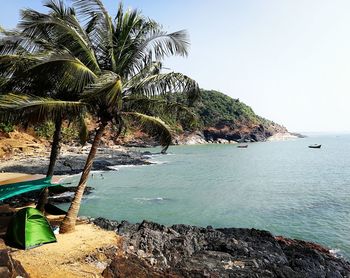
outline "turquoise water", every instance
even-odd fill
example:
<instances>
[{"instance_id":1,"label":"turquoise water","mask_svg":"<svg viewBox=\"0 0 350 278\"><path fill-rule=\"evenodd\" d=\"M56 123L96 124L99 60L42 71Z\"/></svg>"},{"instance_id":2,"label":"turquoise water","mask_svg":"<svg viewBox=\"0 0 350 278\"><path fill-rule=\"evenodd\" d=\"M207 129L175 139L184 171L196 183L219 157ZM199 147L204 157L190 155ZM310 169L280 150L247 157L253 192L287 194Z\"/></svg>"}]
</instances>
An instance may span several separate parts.
<instances>
[{"instance_id":1,"label":"turquoise water","mask_svg":"<svg viewBox=\"0 0 350 278\"><path fill-rule=\"evenodd\" d=\"M81 215L100 216L120 220L125 219L135 223L146 219L165 224L183 223L202 226L211 225L215 227L251 227L268 230L275 234L321 243L350 258L350 135L331 136L312 137L290 141L258 143L249 144L248 149L240 149L233 145L218 145L178 146L169 148L169 154L152 156L152 160L160 163L151 166L121 167L118 171L106 172L102 175L95 173L94 178L89 180L89 185L97 189L85 199L81 209ZM316 143L322 144L322 149L310 149L306 146ZM79 177L72 177L74 183ZM160 151L154 148L153 152Z\"/></svg>"}]
</instances>

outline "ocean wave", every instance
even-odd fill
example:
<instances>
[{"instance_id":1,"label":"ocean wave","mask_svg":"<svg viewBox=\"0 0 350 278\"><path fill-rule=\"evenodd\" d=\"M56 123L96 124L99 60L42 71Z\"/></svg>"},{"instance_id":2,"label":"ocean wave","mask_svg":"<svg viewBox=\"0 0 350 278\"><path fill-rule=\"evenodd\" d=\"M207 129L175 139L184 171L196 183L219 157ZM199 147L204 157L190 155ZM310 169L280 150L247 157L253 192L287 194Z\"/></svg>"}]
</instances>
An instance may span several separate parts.
<instances>
[{"instance_id":1,"label":"ocean wave","mask_svg":"<svg viewBox=\"0 0 350 278\"><path fill-rule=\"evenodd\" d=\"M74 196L74 192L63 192L65 193L61 193L53 196L48 197L51 199L55 199L59 198L70 197Z\"/></svg>"},{"instance_id":2,"label":"ocean wave","mask_svg":"<svg viewBox=\"0 0 350 278\"><path fill-rule=\"evenodd\" d=\"M108 168L112 170L117 171L123 168L127 168L142 167L156 165L162 164L166 164L168 162L166 161L157 161L154 160L150 161L150 164L132 165L134 164L128 165L120 165L108 166Z\"/></svg>"},{"instance_id":3,"label":"ocean wave","mask_svg":"<svg viewBox=\"0 0 350 278\"><path fill-rule=\"evenodd\" d=\"M108 166L109 169L117 171L122 168L131 168L145 166L149 166L146 164L138 165L134 165L133 164L129 165L120 165Z\"/></svg>"},{"instance_id":4,"label":"ocean wave","mask_svg":"<svg viewBox=\"0 0 350 278\"><path fill-rule=\"evenodd\" d=\"M167 164L168 162L169 161L164 161L154 160L149 161L151 162L151 164L159 165L163 164Z\"/></svg>"},{"instance_id":5,"label":"ocean wave","mask_svg":"<svg viewBox=\"0 0 350 278\"><path fill-rule=\"evenodd\" d=\"M143 202L160 202L172 200L170 198L162 197L147 198L145 197L140 197L138 198L132 198L136 201Z\"/></svg>"},{"instance_id":6,"label":"ocean wave","mask_svg":"<svg viewBox=\"0 0 350 278\"><path fill-rule=\"evenodd\" d=\"M339 249L331 249L329 250L330 254L331 254L336 257L343 257L341 253L341 250Z\"/></svg>"}]
</instances>

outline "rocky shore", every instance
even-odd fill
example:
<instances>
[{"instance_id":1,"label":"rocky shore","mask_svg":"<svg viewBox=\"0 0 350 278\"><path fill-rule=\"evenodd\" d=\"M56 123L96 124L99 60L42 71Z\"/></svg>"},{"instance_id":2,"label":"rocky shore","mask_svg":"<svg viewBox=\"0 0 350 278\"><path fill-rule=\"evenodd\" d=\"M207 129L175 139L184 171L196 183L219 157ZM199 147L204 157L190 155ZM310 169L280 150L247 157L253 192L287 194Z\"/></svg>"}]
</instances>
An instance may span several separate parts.
<instances>
[{"instance_id":1,"label":"rocky shore","mask_svg":"<svg viewBox=\"0 0 350 278\"><path fill-rule=\"evenodd\" d=\"M145 165L150 164L148 153L137 152L128 150L122 147L100 147L93 165L93 171L106 171L111 170L110 166L127 165ZM15 172L33 174L46 174L47 168L49 164L49 152L28 155L23 153L13 156L8 160L4 160L0 161L0 172ZM80 173L83 169L90 147L89 145L83 147L65 146L55 165L55 175L71 175Z\"/></svg>"},{"instance_id":2,"label":"rocky shore","mask_svg":"<svg viewBox=\"0 0 350 278\"><path fill-rule=\"evenodd\" d=\"M210 227L204 228L186 225L175 225L168 227L155 223L144 221L140 224L131 224L126 221L118 222L102 218L90 219L94 224L111 231L115 231L118 235L122 236L122 247L123 255L113 255L110 259L110 263L102 273L102 277L267 277L281 277L312 278L320 277L333 278L350 277L350 263L343 259L335 257L328 249L317 244L280 237L274 237L270 232L253 229L227 228L217 229Z\"/></svg>"},{"instance_id":3,"label":"rocky shore","mask_svg":"<svg viewBox=\"0 0 350 278\"><path fill-rule=\"evenodd\" d=\"M209 226L205 228L181 224L168 227L152 222L144 221L140 224L131 224L126 221L119 222L101 218L91 219L87 220L92 224L78 224L76 232L68 234L58 234L58 244L51 244L25 251L8 249L0 239L0 277L102 277L106 278L125 277L145 277L199 278L203 277L217 278L221 277L264 278L350 278L350 263L344 259L336 257L326 248L314 243L274 236L266 231L253 229L231 228L224 228L216 229Z\"/></svg>"},{"instance_id":4,"label":"rocky shore","mask_svg":"<svg viewBox=\"0 0 350 278\"><path fill-rule=\"evenodd\" d=\"M302 138L306 137L297 133L291 133L287 131L280 132L271 134L262 128L257 128L247 133L235 132L225 129L208 129L201 132L184 133L184 134L176 136L174 140L174 145L184 145L207 144L215 143L218 144L231 144L251 142L277 141L281 141Z\"/></svg>"}]
</instances>

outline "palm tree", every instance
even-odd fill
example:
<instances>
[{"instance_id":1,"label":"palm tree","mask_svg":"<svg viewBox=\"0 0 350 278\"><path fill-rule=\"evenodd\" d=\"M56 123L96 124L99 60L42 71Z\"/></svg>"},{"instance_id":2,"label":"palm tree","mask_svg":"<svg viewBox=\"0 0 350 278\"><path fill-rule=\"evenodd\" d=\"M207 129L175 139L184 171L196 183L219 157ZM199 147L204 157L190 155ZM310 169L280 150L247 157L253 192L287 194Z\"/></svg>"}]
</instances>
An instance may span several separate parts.
<instances>
[{"instance_id":1,"label":"palm tree","mask_svg":"<svg viewBox=\"0 0 350 278\"><path fill-rule=\"evenodd\" d=\"M125 12L121 4L113 21L100 0L72 0L75 9L65 7L63 1L47 1L46 6L50 8L50 12L45 14L30 10L22 11L22 20L19 26L24 37L28 37L49 43L56 52L43 57L40 62L28 68L25 73L31 78L38 76L50 76L56 80L60 90L67 89L75 91L81 91L80 100L97 119L98 124L93 142L73 200L66 216L61 225L61 232L68 232L74 230L75 224L83 194L97 149L107 125L112 124L121 130L126 122L136 122L153 135L157 134L161 145L166 149L171 142L171 132L168 126L159 118L155 117L171 107L173 113L187 110L175 104L170 104L167 100L170 94L180 92L186 95L191 103L199 94L197 83L183 74L171 72L163 72L161 62L166 56L175 55L186 56L189 43L186 32L182 31L171 33L164 32L159 24L143 16L136 10L129 10Z\"/></svg>"},{"instance_id":2,"label":"palm tree","mask_svg":"<svg viewBox=\"0 0 350 278\"><path fill-rule=\"evenodd\" d=\"M0 27L0 65L0 91L11 91L11 94L2 93L0 97L0 119L3 121L10 121L14 123L36 124L48 121L49 120L54 122L55 126L51 148L49 164L46 176L53 177L54 169L59 153L62 127L64 120L71 120L79 117L82 131L85 128L84 123L81 119L84 111L84 105L78 101L77 94L66 90L57 90L57 80L41 75L30 75L31 71L30 69L41 63L43 55L49 54L53 47L50 43L44 40L33 38L17 31L6 31ZM43 212L48 196L48 188L45 188L38 201L37 208Z\"/></svg>"}]
</instances>

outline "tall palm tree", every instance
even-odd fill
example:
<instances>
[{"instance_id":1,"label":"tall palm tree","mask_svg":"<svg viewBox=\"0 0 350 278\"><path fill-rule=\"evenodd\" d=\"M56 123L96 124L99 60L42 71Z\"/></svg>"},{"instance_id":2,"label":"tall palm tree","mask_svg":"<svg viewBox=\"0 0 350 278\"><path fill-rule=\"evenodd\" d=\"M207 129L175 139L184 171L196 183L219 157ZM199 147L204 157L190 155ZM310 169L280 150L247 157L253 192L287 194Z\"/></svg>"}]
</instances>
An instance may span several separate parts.
<instances>
[{"instance_id":1,"label":"tall palm tree","mask_svg":"<svg viewBox=\"0 0 350 278\"><path fill-rule=\"evenodd\" d=\"M97 149L107 125L114 124L120 131L126 122L136 122L152 134L157 134L162 146L166 148L171 142L171 132L168 126L159 118L155 117L171 107L173 112L187 111L176 104L169 104L167 100L170 94L180 92L186 94L190 102L196 98L199 92L197 83L181 73L163 72L161 62L166 56L175 55L186 56L189 43L186 32L182 31L171 33L164 32L159 24L143 16L136 10L124 11L123 6L119 5L118 13L113 21L100 0L72 0L74 8L67 8L62 1L47 1L46 6L50 8L50 12L45 14L32 10L26 10L22 12L22 19L19 25L23 36L50 43L55 52L43 57L40 62L28 68L25 73L31 78L38 76L50 76L57 81L59 90L68 89L75 91L81 91L80 98L87 108L98 120L98 124L93 142L72 203L61 226L61 232L68 232L74 229L82 197Z\"/></svg>"}]
</instances>

